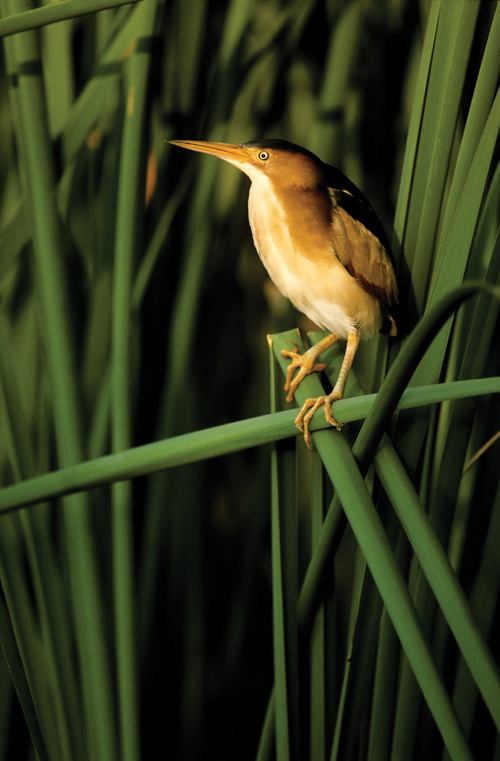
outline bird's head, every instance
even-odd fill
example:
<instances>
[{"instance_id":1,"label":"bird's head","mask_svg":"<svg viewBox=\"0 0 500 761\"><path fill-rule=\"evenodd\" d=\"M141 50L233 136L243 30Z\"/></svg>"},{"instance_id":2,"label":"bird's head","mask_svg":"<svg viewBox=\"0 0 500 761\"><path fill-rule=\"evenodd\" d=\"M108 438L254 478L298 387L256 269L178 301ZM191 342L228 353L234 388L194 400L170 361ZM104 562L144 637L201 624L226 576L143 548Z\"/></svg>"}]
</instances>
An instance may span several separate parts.
<instances>
[{"instance_id":1,"label":"bird's head","mask_svg":"<svg viewBox=\"0 0 500 761\"><path fill-rule=\"evenodd\" d=\"M173 144L191 150L213 155L234 165L250 177L251 181L260 180L265 175L273 185L282 189L293 188L307 189L316 187L322 183L323 179L322 163L314 154L294 144L281 140L269 139L260 141L254 141L243 144L236 144L191 140L169 140Z\"/></svg>"}]
</instances>

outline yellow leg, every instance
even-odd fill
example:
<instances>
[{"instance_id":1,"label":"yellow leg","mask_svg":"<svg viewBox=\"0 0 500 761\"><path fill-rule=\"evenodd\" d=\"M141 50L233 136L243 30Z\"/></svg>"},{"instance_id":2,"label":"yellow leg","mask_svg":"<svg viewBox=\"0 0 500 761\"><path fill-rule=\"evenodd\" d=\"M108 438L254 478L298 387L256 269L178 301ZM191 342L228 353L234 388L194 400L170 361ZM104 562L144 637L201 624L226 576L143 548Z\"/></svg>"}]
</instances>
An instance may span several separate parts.
<instances>
[{"instance_id":1,"label":"yellow leg","mask_svg":"<svg viewBox=\"0 0 500 761\"><path fill-rule=\"evenodd\" d=\"M359 345L360 337L359 331L355 331L348 333L347 345L341 369L336 383L331 393L317 398L311 398L306 400L295 420L295 424L304 434L304 439L308 448L312 450L312 440L309 428L311 418L319 407L323 405L326 421L340 430L342 424L338 424L332 415L331 406L333 402L343 398L345 386L357 349Z\"/></svg>"},{"instance_id":2,"label":"yellow leg","mask_svg":"<svg viewBox=\"0 0 500 761\"><path fill-rule=\"evenodd\" d=\"M303 354L299 354L297 346L294 351L288 350L282 350L281 356L293 359L287 369L287 376L285 386L285 391L288 392L287 401L292 402L296 389L305 376L313 372L319 372L325 368L325 363L321 363L315 364L316 360L321 353L336 342L338 338L333 332L313 346ZM293 374L298 367L299 371L296 376L292 378Z\"/></svg>"}]
</instances>

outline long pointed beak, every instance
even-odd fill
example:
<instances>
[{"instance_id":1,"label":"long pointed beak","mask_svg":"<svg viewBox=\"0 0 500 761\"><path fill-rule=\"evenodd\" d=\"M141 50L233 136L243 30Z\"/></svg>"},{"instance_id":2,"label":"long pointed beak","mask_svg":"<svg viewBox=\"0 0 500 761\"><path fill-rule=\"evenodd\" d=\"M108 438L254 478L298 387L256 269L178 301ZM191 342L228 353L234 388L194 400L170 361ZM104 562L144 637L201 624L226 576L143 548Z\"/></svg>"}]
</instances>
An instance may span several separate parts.
<instances>
[{"instance_id":1,"label":"long pointed beak","mask_svg":"<svg viewBox=\"0 0 500 761\"><path fill-rule=\"evenodd\" d=\"M252 157L248 148L242 145L216 142L192 140L169 140L168 143L194 151L213 155L237 166L244 171L243 165L252 162Z\"/></svg>"}]
</instances>

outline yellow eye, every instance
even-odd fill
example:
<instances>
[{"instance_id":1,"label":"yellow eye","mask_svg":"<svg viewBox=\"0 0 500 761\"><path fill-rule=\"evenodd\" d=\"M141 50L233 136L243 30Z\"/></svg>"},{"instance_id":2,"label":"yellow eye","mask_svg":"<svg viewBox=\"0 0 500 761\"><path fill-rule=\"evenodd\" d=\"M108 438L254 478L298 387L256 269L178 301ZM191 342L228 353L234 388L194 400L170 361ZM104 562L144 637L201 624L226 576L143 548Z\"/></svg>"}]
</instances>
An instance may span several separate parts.
<instances>
[{"instance_id":1,"label":"yellow eye","mask_svg":"<svg viewBox=\"0 0 500 761\"><path fill-rule=\"evenodd\" d=\"M269 153L266 151L261 151L259 154L259 159L263 161L266 161L269 157Z\"/></svg>"}]
</instances>

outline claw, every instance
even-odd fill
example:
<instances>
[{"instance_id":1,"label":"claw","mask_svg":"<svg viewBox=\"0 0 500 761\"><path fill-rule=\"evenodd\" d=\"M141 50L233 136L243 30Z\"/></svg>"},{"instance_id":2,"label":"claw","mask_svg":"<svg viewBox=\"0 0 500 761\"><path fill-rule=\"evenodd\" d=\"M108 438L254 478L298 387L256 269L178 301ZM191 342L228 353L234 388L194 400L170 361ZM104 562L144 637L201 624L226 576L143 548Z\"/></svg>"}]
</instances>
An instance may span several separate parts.
<instances>
[{"instance_id":1,"label":"claw","mask_svg":"<svg viewBox=\"0 0 500 761\"><path fill-rule=\"evenodd\" d=\"M293 359L287 369L287 375L284 390L288 392L287 399L288 402L293 401L294 395L297 388L304 377L313 372L319 372L326 368L326 363L315 363L316 356L308 350L303 355L299 354L297 345L295 350L281 350L282 357ZM292 376L297 368L299 369L295 377Z\"/></svg>"},{"instance_id":2,"label":"claw","mask_svg":"<svg viewBox=\"0 0 500 761\"><path fill-rule=\"evenodd\" d=\"M312 444L312 437L310 431L310 422L313 416L319 407L323 406L326 421L331 425L337 428L337 430L341 430L343 424L338 423L333 416L331 408L332 403L342 398L342 394L338 392L332 391L331 394L322 396L315 398L310 398L305 401L299 413L295 419L295 424L304 435L304 440L310 451L314 451Z\"/></svg>"},{"instance_id":3,"label":"claw","mask_svg":"<svg viewBox=\"0 0 500 761\"><path fill-rule=\"evenodd\" d=\"M332 415L331 405L336 401L343 398L344 387L359 343L359 331L351 331L348 335L346 351L337 382L330 394L307 399L295 419L295 424L304 435L304 439L308 448L313 451L310 423L313 416L320 406L324 407L325 418L328 423L340 430L343 424L339 424ZM327 348L338 340L337 334L331 333L300 356L297 345L295 345L295 350L282 350L281 355L292 360L287 369L285 389L288 393L287 402L292 401L297 387L306 375L325 369L325 363L315 363L318 356ZM298 369L297 374L293 377L294 372Z\"/></svg>"}]
</instances>

